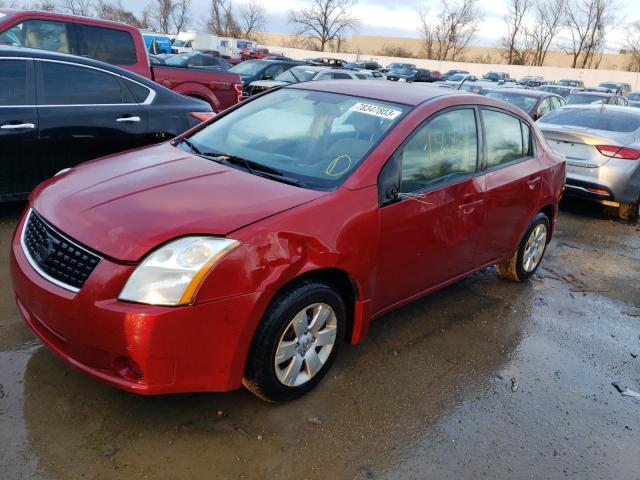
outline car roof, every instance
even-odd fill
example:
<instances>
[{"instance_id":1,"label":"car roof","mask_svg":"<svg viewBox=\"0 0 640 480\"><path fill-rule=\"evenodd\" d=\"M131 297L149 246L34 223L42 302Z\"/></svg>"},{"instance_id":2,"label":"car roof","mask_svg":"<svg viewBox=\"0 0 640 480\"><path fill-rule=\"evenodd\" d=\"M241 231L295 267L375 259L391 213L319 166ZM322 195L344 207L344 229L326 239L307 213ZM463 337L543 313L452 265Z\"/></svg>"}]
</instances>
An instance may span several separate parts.
<instances>
[{"instance_id":1,"label":"car roof","mask_svg":"<svg viewBox=\"0 0 640 480\"><path fill-rule=\"evenodd\" d=\"M572 95L577 95L596 96L600 96L598 97L605 96L611 96L615 95L614 93L603 91L586 91L582 90L582 91L573 92Z\"/></svg>"},{"instance_id":2,"label":"car roof","mask_svg":"<svg viewBox=\"0 0 640 480\"><path fill-rule=\"evenodd\" d=\"M26 17L33 16L45 16L53 20L78 22L79 18L84 23L91 25L109 25L118 29L125 29L131 31L139 31L138 29L124 23L101 19L92 17L66 14L36 9L15 9L9 8L7 9L0 9L1 12L11 16L22 16Z\"/></svg>"},{"instance_id":3,"label":"car roof","mask_svg":"<svg viewBox=\"0 0 640 480\"><path fill-rule=\"evenodd\" d=\"M493 90L493 92L503 93L518 94L524 96L540 98L541 97L551 96L555 96L555 94L539 90L526 89L516 88L498 88Z\"/></svg>"},{"instance_id":4,"label":"car roof","mask_svg":"<svg viewBox=\"0 0 640 480\"><path fill-rule=\"evenodd\" d=\"M0 45L0 56L11 57L31 57L41 59L53 60L89 66L116 73L123 76L128 77L146 85L154 85L155 83L135 73L111 64L88 58L69 54L37 49L33 49L24 47L6 46Z\"/></svg>"},{"instance_id":5,"label":"car roof","mask_svg":"<svg viewBox=\"0 0 640 480\"><path fill-rule=\"evenodd\" d=\"M562 107L562 110L574 109L587 110L609 111L620 112L626 112L630 114L640 116L640 109L634 108L630 108L627 106L620 105L602 104L569 104Z\"/></svg>"},{"instance_id":6,"label":"car roof","mask_svg":"<svg viewBox=\"0 0 640 480\"><path fill-rule=\"evenodd\" d=\"M309 90L368 98L376 100L415 106L432 99L447 95L468 94L440 87L415 84L407 84L392 82L361 82L350 80L332 80L330 81L323 81L307 82L290 85L283 88L289 88Z\"/></svg>"}]
</instances>

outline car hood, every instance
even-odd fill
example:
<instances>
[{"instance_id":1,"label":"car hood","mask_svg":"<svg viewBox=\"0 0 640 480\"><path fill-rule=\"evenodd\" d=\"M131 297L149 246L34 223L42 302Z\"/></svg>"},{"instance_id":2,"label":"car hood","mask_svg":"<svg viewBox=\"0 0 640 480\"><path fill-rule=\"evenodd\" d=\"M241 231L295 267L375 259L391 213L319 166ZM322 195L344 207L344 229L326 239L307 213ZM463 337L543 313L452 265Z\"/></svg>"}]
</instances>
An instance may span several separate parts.
<instances>
[{"instance_id":1,"label":"car hood","mask_svg":"<svg viewBox=\"0 0 640 480\"><path fill-rule=\"evenodd\" d=\"M327 193L309 190L285 184L195 156L167 143L112 156L79 166L44 183L31 196L32 207L48 221L73 239L111 258L124 261L138 261L150 250L163 243L177 237L190 234L211 235L225 235L252 223L323 196Z\"/></svg>"}]
</instances>

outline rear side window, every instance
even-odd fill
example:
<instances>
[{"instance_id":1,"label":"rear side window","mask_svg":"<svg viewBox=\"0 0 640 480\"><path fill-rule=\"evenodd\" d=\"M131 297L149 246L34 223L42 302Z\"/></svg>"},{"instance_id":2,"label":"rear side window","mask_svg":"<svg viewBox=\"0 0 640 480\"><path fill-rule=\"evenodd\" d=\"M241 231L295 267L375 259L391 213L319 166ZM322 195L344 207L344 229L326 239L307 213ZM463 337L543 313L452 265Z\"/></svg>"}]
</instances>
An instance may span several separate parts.
<instances>
[{"instance_id":1,"label":"rear side window","mask_svg":"<svg viewBox=\"0 0 640 480\"><path fill-rule=\"evenodd\" d=\"M0 45L11 45L51 51L65 53L71 53L70 42L70 35L67 23L63 22L39 20L28 20L13 26L0 34Z\"/></svg>"},{"instance_id":2,"label":"rear side window","mask_svg":"<svg viewBox=\"0 0 640 480\"><path fill-rule=\"evenodd\" d=\"M527 139L526 144L523 138L523 130L521 120L512 115L492 110L487 110L483 109L483 115L485 130L485 139L487 151L487 167L489 168L498 166L524 157L529 154L529 140ZM531 134L527 132L527 137Z\"/></svg>"},{"instance_id":3,"label":"rear side window","mask_svg":"<svg viewBox=\"0 0 640 480\"><path fill-rule=\"evenodd\" d=\"M118 104L122 103L122 93L119 78L114 75L101 71L83 67L51 62L40 62L41 80L38 89L38 105L91 105Z\"/></svg>"},{"instance_id":4,"label":"rear side window","mask_svg":"<svg viewBox=\"0 0 640 480\"><path fill-rule=\"evenodd\" d=\"M136 83L125 79L125 83L130 91L134 98L137 103L143 103L149 96L151 92L148 88Z\"/></svg>"},{"instance_id":5,"label":"rear side window","mask_svg":"<svg viewBox=\"0 0 640 480\"><path fill-rule=\"evenodd\" d=\"M457 177L465 176L476 171L478 148L476 121L474 110L465 108L446 112L435 117L419 128L394 156L400 156L401 166L401 192L411 192L421 190L432 187Z\"/></svg>"},{"instance_id":6,"label":"rear side window","mask_svg":"<svg viewBox=\"0 0 640 480\"><path fill-rule=\"evenodd\" d=\"M335 72L333 75L333 78L336 79L352 79L352 77L348 74L339 72Z\"/></svg>"},{"instance_id":7,"label":"rear side window","mask_svg":"<svg viewBox=\"0 0 640 480\"><path fill-rule=\"evenodd\" d=\"M640 129L640 113L634 110L626 111L616 110L616 111L598 108L594 109L564 108L563 109L554 111L539 121L543 123L555 124L587 128L608 131L613 131L629 133Z\"/></svg>"},{"instance_id":8,"label":"rear side window","mask_svg":"<svg viewBox=\"0 0 640 480\"><path fill-rule=\"evenodd\" d=\"M27 65L26 61L20 60L0 60L0 105L12 106L13 105L27 105Z\"/></svg>"},{"instance_id":9,"label":"rear side window","mask_svg":"<svg viewBox=\"0 0 640 480\"><path fill-rule=\"evenodd\" d=\"M113 29L84 25L81 26L86 44L87 55L91 58L115 65L132 65L137 63L135 46L132 37L129 32Z\"/></svg>"}]
</instances>

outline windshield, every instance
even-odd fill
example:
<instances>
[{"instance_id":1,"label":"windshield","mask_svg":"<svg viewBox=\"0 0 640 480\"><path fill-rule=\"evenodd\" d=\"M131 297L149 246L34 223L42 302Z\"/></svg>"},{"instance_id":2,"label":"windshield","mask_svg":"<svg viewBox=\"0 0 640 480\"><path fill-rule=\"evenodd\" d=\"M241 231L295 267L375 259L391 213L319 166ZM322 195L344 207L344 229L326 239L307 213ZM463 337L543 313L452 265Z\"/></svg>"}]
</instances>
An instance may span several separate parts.
<instances>
[{"instance_id":1,"label":"windshield","mask_svg":"<svg viewBox=\"0 0 640 480\"><path fill-rule=\"evenodd\" d=\"M572 108L565 107L551 112L540 119L539 122L552 124L573 126L608 131L623 132L627 133L635 131L640 128L640 113L635 109L629 109L626 111L618 109L614 110L597 108L596 109Z\"/></svg>"},{"instance_id":2,"label":"windshield","mask_svg":"<svg viewBox=\"0 0 640 480\"><path fill-rule=\"evenodd\" d=\"M234 66L228 70L229 72L247 76L254 75L263 69L268 64L263 61L246 61L241 63Z\"/></svg>"},{"instance_id":3,"label":"windshield","mask_svg":"<svg viewBox=\"0 0 640 480\"><path fill-rule=\"evenodd\" d=\"M177 66L183 66L188 65L189 60L190 56L186 55L172 55L174 56L168 57L165 61L166 65Z\"/></svg>"},{"instance_id":4,"label":"windshield","mask_svg":"<svg viewBox=\"0 0 640 480\"><path fill-rule=\"evenodd\" d=\"M498 92L491 92L487 94L487 97L503 100L516 106L520 108L526 112L528 112L534 107L538 100L538 98L526 96L521 94Z\"/></svg>"},{"instance_id":5,"label":"windshield","mask_svg":"<svg viewBox=\"0 0 640 480\"><path fill-rule=\"evenodd\" d=\"M571 94L566 97L567 104L588 104L600 102L606 102L609 96L603 95L589 95L575 94Z\"/></svg>"},{"instance_id":6,"label":"windshield","mask_svg":"<svg viewBox=\"0 0 640 480\"><path fill-rule=\"evenodd\" d=\"M499 76L498 74L493 72L489 72L483 77L486 78L499 78Z\"/></svg>"},{"instance_id":7,"label":"windshield","mask_svg":"<svg viewBox=\"0 0 640 480\"><path fill-rule=\"evenodd\" d=\"M542 91L546 91L552 93L565 97L570 93L570 89L564 87L552 86L542 86L538 88L538 89Z\"/></svg>"},{"instance_id":8,"label":"windshield","mask_svg":"<svg viewBox=\"0 0 640 480\"><path fill-rule=\"evenodd\" d=\"M307 81L311 80L317 71L307 69L304 67L295 67L291 69L284 72L276 77L275 80L290 83L295 83Z\"/></svg>"},{"instance_id":9,"label":"windshield","mask_svg":"<svg viewBox=\"0 0 640 480\"><path fill-rule=\"evenodd\" d=\"M455 74L450 76L449 76L448 80L453 81L460 81L464 79L466 75L462 74Z\"/></svg>"},{"instance_id":10,"label":"windshield","mask_svg":"<svg viewBox=\"0 0 640 480\"><path fill-rule=\"evenodd\" d=\"M176 39L175 41L174 39L173 45L177 47L184 47L184 46L186 42L184 40L180 40Z\"/></svg>"},{"instance_id":11,"label":"windshield","mask_svg":"<svg viewBox=\"0 0 640 480\"><path fill-rule=\"evenodd\" d=\"M570 86L574 87L578 85L578 81L572 80L560 80L558 83L559 85Z\"/></svg>"},{"instance_id":12,"label":"windshield","mask_svg":"<svg viewBox=\"0 0 640 480\"><path fill-rule=\"evenodd\" d=\"M200 152L240 157L262 167L281 172L284 177L292 178L311 188L320 189L331 189L339 186L366 157L368 153L403 116L410 108L401 105L338 94L297 89L282 89L268 94L249 102L215 121L189 138L190 143ZM186 150L190 150L188 145L180 144Z\"/></svg>"},{"instance_id":13,"label":"windshield","mask_svg":"<svg viewBox=\"0 0 640 480\"><path fill-rule=\"evenodd\" d=\"M599 86L599 87L616 90L616 89L620 88L620 85L615 83L601 83Z\"/></svg>"}]
</instances>

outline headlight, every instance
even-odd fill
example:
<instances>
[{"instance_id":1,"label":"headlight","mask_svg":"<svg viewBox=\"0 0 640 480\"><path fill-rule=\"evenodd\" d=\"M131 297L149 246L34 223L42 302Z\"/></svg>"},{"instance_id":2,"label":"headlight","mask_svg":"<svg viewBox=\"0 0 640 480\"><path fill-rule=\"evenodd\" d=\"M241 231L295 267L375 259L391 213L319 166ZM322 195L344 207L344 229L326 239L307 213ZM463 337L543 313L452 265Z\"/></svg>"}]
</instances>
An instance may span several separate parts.
<instances>
[{"instance_id":1,"label":"headlight","mask_svg":"<svg viewBox=\"0 0 640 480\"><path fill-rule=\"evenodd\" d=\"M119 300L156 305L182 305L191 303L194 295L203 278L212 267L226 254L241 244L236 240L218 237L184 237L164 245L147 256L144 260L135 270L128 280L119 296Z\"/></svg>"}]
</instances>

